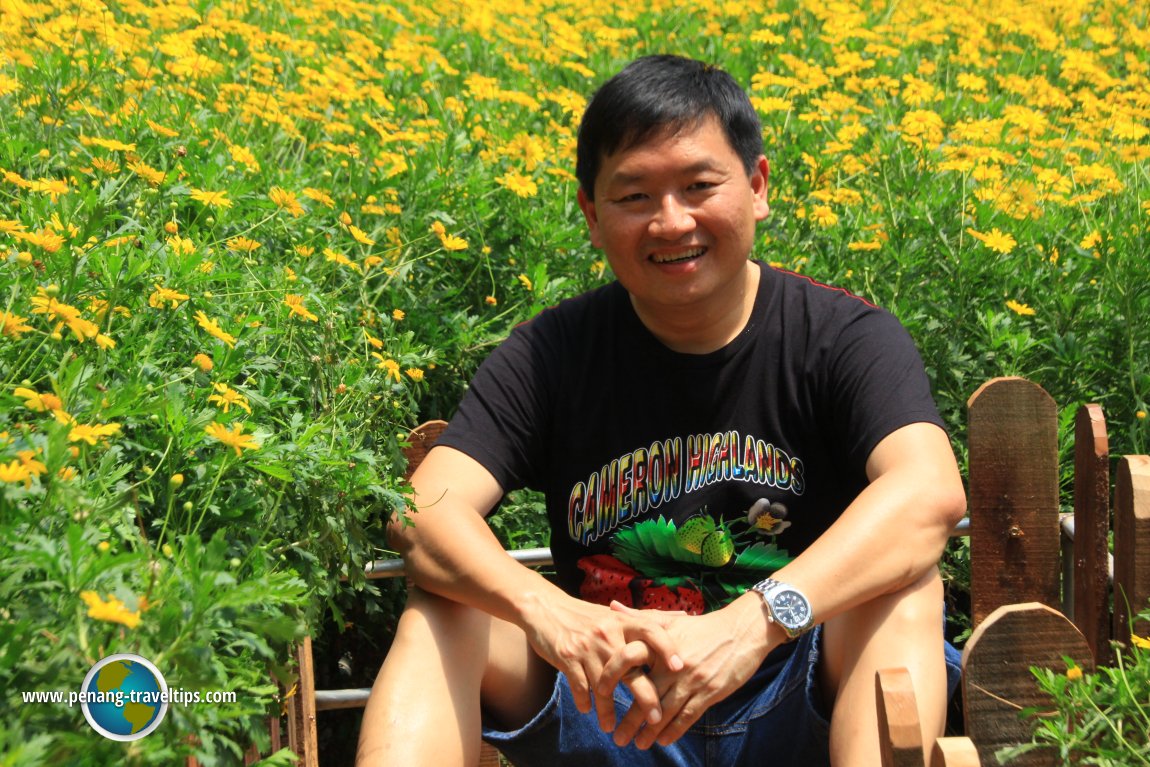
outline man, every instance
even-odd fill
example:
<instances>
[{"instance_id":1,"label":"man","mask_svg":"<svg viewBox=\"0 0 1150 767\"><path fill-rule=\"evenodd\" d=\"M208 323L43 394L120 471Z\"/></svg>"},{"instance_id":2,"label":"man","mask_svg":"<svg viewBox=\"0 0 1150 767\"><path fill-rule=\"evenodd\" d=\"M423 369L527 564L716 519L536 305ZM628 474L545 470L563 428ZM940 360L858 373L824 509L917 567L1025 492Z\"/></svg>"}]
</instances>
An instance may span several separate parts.
<instances>
[{"instance_id":1,"label":"man","mask_svg":"<svg viewBox=\"0 0 1150 767\"><path fill-rule=\"evenodd\" d=\"M364 717L360 764L468 764L476 762L481 733L516 764L665 764L874 765L879 760L873 674L882 667L905 666L912 672L927 742L943 731L947 685L938 558L965 504L961 481L913 343L892 316L854 296L750 260L757 222L767 215L768 172L758 118L741 88L725 72L689 59L658 55L635 61L601 88L588 106L578 135L578 198L594 246L603 250L618 281L562 303L518 328L481 368L448 430L413 476L414 526L392 526L415 586ZM546 493L558 585L507 558L483 520L507 491L522 485Z\"/></svg>"}]
</instances>

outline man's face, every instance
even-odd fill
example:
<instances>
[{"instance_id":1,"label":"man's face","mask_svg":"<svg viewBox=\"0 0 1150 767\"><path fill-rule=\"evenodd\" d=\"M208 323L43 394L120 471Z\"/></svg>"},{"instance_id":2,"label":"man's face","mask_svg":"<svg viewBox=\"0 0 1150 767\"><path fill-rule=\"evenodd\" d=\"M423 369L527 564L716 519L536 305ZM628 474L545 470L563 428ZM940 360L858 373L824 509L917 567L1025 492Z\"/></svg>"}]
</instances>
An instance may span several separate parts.
<instances>
[{"instance_id":1,"label":"man's face","mask_svg":"<svg viewBox=\"0 0 1150 767\"><path fill-rule=\"evenodd\" d=\"M579 202L587 221L592 244L603 250L617 278L630 293L640 313L679 311L704 302L730 300L733 290L740 290L753 243L756 223L767 215L767 161L761 156L749 177L715 117L706 119L695 128L687 128L675 134L663 133L644 143L603 158L595 184L593 203L580 191Z\"/></svg>"}]
</instances>

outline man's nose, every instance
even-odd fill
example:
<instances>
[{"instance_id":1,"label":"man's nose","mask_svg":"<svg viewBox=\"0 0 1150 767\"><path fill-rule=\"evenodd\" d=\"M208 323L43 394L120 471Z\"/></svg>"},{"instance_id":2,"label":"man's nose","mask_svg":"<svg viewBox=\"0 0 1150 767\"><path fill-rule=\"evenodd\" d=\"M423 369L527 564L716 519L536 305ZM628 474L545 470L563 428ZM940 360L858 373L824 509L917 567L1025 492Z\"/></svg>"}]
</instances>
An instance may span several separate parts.
<instances>
[{"instance_id":1,"label":"man's nose","mask_svg":"<svg viewBox=\"0 0 1150 767\"><path fill-rule=\"evenodd\" d=\"M659 207L651 221L649 227L651 235L666 239L675 239L693 230L695 226L695 219L691 208L675 195L668 194L661 199Z\"/></svg>"}]
</instances>

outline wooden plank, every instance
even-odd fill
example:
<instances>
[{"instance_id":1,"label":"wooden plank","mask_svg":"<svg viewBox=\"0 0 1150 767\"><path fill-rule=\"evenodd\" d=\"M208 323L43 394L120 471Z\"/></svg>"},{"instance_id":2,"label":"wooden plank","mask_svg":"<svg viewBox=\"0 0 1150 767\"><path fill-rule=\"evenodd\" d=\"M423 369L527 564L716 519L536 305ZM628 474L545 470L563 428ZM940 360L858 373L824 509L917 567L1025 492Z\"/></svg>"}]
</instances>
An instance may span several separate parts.
<instances>
[{"instance_id":1,"label":"wooden plank","mask_svg":"<svg viewBox=\"0 0 1150 767\"><path fill-rule=\"evenodd\" d=\"M1108 540L1110 503L1109 446L1105 419L1101 406L1087 403L1076 412L1075 433L1074 518L1073 568L1074 621L1092 648L1096 665L1108 664L1111 654L1111 624L1109 600L1109 549Z\"/></svg>"},{"instance_id":2,"label":"wooden plank","mask_svg":"<svg viewBox=\"0 0 1150 767\"><path fill-rule=\"evenodd\" d=\"M408 434L408 446L403 448L403 453L407 461L407 467L404 479L408 480L447 427L447 422L442 420L431 420L419 425Z\"/></svg>"},{"instance_id":3,"label":"wooden plank","mask_svg":"<svg viewBox=\"0 0 1150 767\"><path fill-rule=\"evenodd\" d=\"M963 697L966 732L976 746L981 760L986 764L998 764L994 754L999 748L1031 742L1033 723L1019 716L1023 709L1034 707L1039 711L1050 710L1052 701L1041 693L1030 670L1034 666L1066 671L1064 656L1072 659L1086 672L1094 669L1092 650L1078 629L1058 611L1038 602L998 607L973 633L963 653ZM1045 748L1028 752L1011 762L1012 767L1043 767L1059 764L1056 750Z\"/></svg>"},{"instance_id":4,"label":"wooden plank","mask_svg":"<svg viewBox=\"0 0 1150 767\"><path fill-rule=\"evenodd\" d=\"M921 725L911 676L906 668L891 668L877 670L875 680L882 767L924 767L924 756Z\"/></svg>"},{"instance_id":5,"label":"wooden plank","mask_svg":"<svg viewBox=\"0 0 1150 767\"><path fill-rule=\"evenodd\" d=\"M484 741L481 745L481 750L480 754L479 767L500 767L502 763L499 752L493 747Z\"/></svg>"},{"instance_id":6,"label":"wooden plank","mask_svg":"<svg viewBox=\"0 0 1150 767\"><path fill-rule=\"evenodd\" d=\"M297 645L295 654L298 668L299 682L295 694L288 698L288 725L289 747L300 758L298 764L302 767L318 767L318 738L316 722L314 674L312 654L312 641L308 634Z\"/></svg>"},{"instance_id":7,"label":"wooden plank","mask_svg":"<svg viewBox=\"0 0 1150 767\"><path fill-rule=\"evenodd\" d=\"M980 767L981 763L977 749L969 737L956 737L937 738L932 751L931 767Z\"/></svg>"},{"instance_id":8,"label":"wooden plank","mask_svg":"<svg viewBox=\"0 0 1150 767\"><path fill-rule=\"evenodd\" d=\"M986 383L973 394L968 403L969 495L972 618L975 626L1001 605L1037 601L1056 607L1060 602L1060 535L1058 519L1058 426L1056 404L1042 388L1022 378L997 378Z\"/></svg>"},{"instance_id":9,"label":"wooden plank","mask_svg":"<svg viewBox=\"0 0 1150 767\"><path fill-rule=\"evenodd\" d=\"M1150 622L1136 620L1139 613L1148 609L1150 598L1150 455L1123 456L1119 463L1115 487L1114 552L1115 563L1114 618L1114 637L1120 641L1127 642L1132 632L1146 637L1150 632Z\"/></svg>"}]
</instances>

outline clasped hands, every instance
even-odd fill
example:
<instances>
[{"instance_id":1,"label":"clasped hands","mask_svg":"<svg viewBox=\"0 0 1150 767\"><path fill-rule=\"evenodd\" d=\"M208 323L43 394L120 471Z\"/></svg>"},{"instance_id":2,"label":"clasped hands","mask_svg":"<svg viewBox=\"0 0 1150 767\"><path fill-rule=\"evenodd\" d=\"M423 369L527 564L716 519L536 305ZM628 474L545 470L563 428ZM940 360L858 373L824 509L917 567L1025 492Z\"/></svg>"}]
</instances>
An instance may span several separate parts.
<instances>
[{"instance_id":1,"label":"clasped hands","mask_svg":"<svg viewBox=\"0 0 1150 767\"><path fill-rule=\"evenodd\" d=\"M751 611L735 602L720 610L699 616L655 610L636 610L613 601L608 615L599 607L581 603L592 611L582 629L550 647L535 646L542 656L566 674L578 709L587 714L594 708L601 730L614 733L614 742L621 747L633 741L638 748L646 749L657 743L667 746L683 735L707 709L739 688L754 673L775 643L770 642L757 598ZM628 711L616 722L614 692L620 682L629 688L634 699Z\"/></svg>"}]
</instances>

